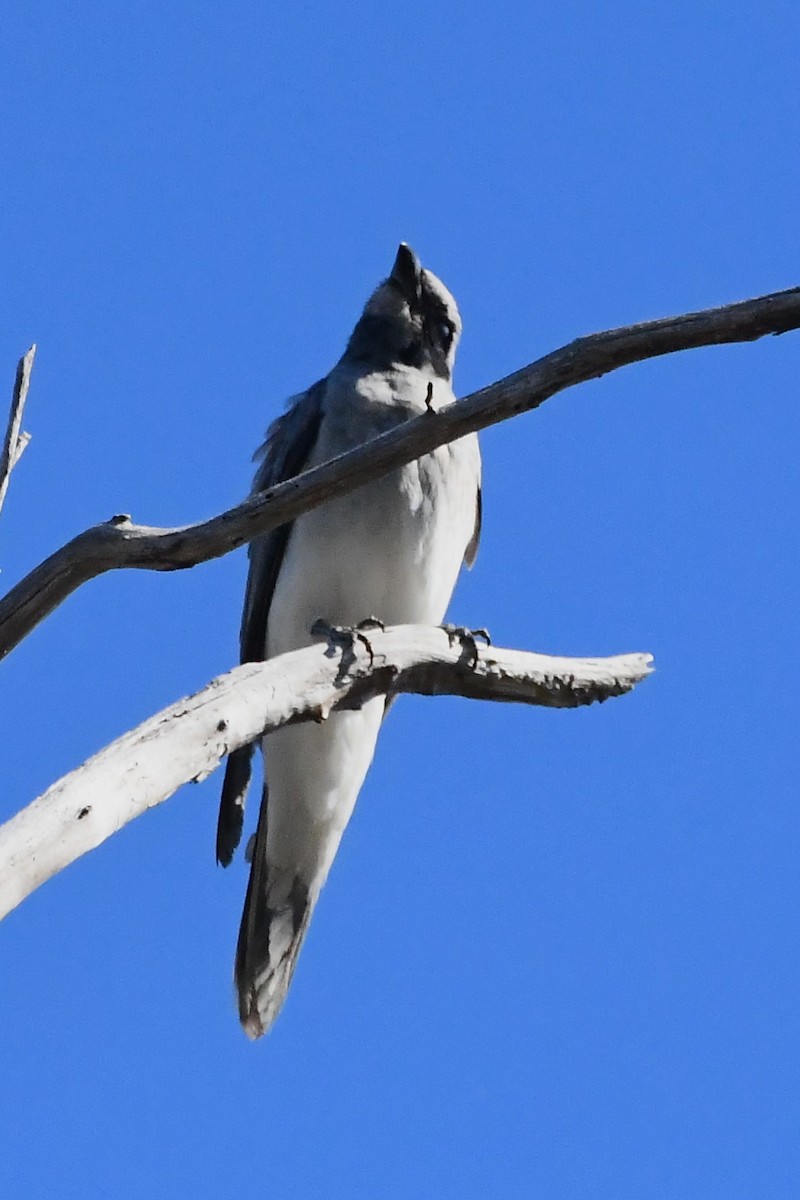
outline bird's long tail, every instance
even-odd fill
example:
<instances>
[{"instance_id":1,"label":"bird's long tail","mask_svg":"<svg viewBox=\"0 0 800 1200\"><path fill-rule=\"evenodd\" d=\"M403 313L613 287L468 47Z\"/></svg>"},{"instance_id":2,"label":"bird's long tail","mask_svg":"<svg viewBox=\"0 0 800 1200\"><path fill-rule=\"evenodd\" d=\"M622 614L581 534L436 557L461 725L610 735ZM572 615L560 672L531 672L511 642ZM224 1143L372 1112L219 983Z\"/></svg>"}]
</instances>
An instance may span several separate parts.
<instances>
[{"instance_id":1,"label":"bird's long tail","mask_svg":"<svg viewBox=\"0 0 800 1200\"><path fill-rule=\"evenodd\" d=\"M298 956L316 900L301 877L289 869L276 867L268 862L266 851L266 795L259 820L236 953L235 974L240 1019L247 1035L255 1040L267 1032L277 1016L286 997Z\"/></svg>"}]
</instances>

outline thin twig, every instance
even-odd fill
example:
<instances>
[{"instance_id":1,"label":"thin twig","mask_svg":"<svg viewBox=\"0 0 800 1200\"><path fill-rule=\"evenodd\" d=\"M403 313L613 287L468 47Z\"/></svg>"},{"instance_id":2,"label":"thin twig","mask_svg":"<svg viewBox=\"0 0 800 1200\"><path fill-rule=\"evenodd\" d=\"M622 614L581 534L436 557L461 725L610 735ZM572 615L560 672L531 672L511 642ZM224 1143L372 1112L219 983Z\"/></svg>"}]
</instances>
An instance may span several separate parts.
<instances>
[{"instance_id":1,"label":"thin twig","mask_svg":"<svg viewBox=\"0 0 800 1200\"><path fill-rule=\"evenodd\" d=\"M452 440L533 409L558 392L635 362L697 347L754 340L768 334L783 333L800 327L800 287L715 309L658 320L582 337L511 375L451 405L413 419L378 438L271 489L206 522L171 530L137 525L121 518L87 529L39 565L0 602L0 659L9 652L42 620L83 583L107 571L123 567L157 570L180 570L223 555L332 498L347 493Z\"/></svg>"},{"instance_id":2,"label":"thin twig","mask_svg":"<svg viewBox=\"0 0 800 1200\"><path fill-rule=\"evenodd\" d=\"M36 351L35 343L18 362L7 428L0 456L0 511L2 509L9 483L11 473L30 439L30 435L21 432L21 424L29 387L31 373Z\"/></svg>"}]
</instances>

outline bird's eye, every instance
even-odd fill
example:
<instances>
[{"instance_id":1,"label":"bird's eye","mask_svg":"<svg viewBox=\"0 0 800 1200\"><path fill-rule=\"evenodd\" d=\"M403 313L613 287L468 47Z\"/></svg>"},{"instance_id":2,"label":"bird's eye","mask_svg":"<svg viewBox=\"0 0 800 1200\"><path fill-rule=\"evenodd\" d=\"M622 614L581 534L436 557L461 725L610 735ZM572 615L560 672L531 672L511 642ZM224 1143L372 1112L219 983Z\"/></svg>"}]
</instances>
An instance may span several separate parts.
<instances>
[{"instance_id":1,"label":"bird's eye","mask_svg":"<svg viewBox=\"0 0 800 1200\"><path fill-rule=\"evenodd\" d=\"M443 322L438 325L438 331L442 344L446 347L448 347L452 341L454 332L453 328L449 322Z\"/></svg>"}]
</instances>

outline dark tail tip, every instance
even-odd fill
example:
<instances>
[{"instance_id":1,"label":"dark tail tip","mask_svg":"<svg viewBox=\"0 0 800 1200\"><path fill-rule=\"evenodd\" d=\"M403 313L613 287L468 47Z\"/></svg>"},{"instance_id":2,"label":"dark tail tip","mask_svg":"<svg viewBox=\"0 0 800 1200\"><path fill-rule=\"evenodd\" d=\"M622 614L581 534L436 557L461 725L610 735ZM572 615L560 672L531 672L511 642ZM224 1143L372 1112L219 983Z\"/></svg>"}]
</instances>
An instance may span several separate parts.
<instances>
[{"instance_id":1,"label":"dark tail tip","mask_svg":"<svg viewBox=\"0 0 800 1200\"><path fill-rule=\"evenodd\" d=\"M244 1031L250 1040L258 1040L265 1032L265 1027L259 1014L255 995L252 991L246 996L240 997L239 1017Z\"/></svg>"},{"instance_id":2,"label":"dark tail tip","mask_svg":"<svg viewBox=\"0 0 800 1200\"><path fill-rule=\"evenodd\" d=\"M256 846L240 930L234 975L239 1001L239 1017L248 1038L257 1039L270 1029L283 1006L293 975L297 958L314 907L308 889L299 876L281 875L270 877L270 871Z\"/></svg>"}]
</instances>

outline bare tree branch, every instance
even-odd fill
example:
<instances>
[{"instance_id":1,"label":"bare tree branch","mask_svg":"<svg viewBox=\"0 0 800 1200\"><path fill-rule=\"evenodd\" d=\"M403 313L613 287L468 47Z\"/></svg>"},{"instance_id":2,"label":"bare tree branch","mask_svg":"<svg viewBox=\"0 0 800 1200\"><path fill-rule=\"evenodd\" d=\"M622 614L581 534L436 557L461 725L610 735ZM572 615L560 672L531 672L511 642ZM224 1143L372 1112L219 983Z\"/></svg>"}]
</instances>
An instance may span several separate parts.
<instances>
[{"instance_id":1,"label":"bare tree branch","mask_svg":"<svg viewBox=\"0 0 800 1200\"><path fill-rule=\"evenodd\" d=\"M11 472L18 461L30 439L30 435L20 431L36 349L35 343L19 361L17 368L7 428L0 456L0 511L2 509L9 483Z\"/></svg>"},{"instance_id":2,"label":"bare tree branch","mask_svg":"<svg viewBox=\"0 0 800 1200\"><path fill-rule=\"evenodd\" d=\"M428 412L350 452L306 472L206 522L171 530L135 525L126 516L115 517L80 534L37 567L0 602L0 659L81 584L107 571L123 567L164 570L188 568L231 551L333 497L340 496L449 441L533 409L558 392L635 362L700 346L747 341L800 328L800 287L715 309L658 320L580 338L502 380L436 412Z\"/></svg>"},{"instance_id":3,"label":"bare tree branch","mask_svg":"<svg viewBox=\"0 0 800 1200\"><path fill-rule=\"evenodd\" d=\"M430 695L446 694L557 707L576 707L625 693L650 673L651 656L642 654L596 659L562 658L480 646L454 638L441 629L422 626L400 626L368 632L369 642L357 638L342 651L322 643L260 663L249 663L219 677L199 692L170 706L130 731L55 784L0 828L0 919L40 885L148 809L164 801L185 782L202 780L217 767L225 754L281 726L311 719L324 720L335 708L356 708L373 695L406 692Z\"/></svg>"}]
</instances>

